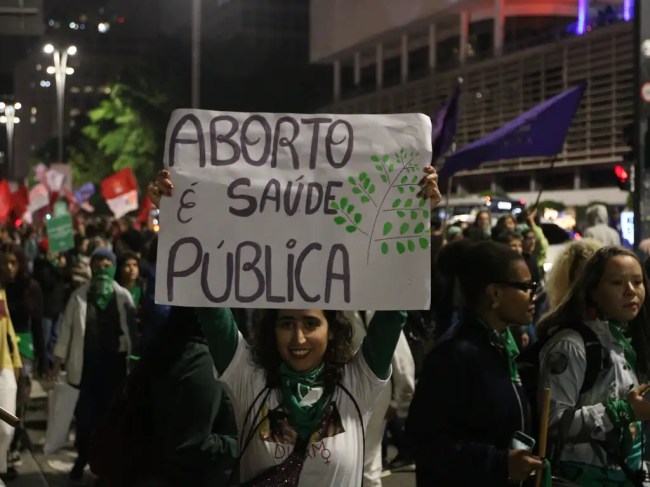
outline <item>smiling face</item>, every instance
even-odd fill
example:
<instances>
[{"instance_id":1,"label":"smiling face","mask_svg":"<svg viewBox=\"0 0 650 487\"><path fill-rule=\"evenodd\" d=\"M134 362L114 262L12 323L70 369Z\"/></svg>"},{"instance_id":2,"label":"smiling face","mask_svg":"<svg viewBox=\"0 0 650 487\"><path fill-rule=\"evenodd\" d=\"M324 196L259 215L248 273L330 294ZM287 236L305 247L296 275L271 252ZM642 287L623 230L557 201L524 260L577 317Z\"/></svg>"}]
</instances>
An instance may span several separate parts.
<instances>
[{"instance_id":1,"label":"smiling face","mask_svg":"<svg viewBox=\"0 0 650 487\"><path fill-rule=\"evenodd\" d=\"M329 341L329 324L322 310L279 310L275 326L275 335L278 352L283 362L296 372L308 372L316 368L322 363Z\"/></svg>"},{"instance_id":2,"label":"smiling face","mask_svg":"<svg viewBox=\"0 0 650 487\"><path fill-rule=\"evenodd\" d=\"M600 311L604 318L621 323L627 322L635 318L639 312L644 302L646 293L641 266L634 257L626 255L619 255L611 258L607 261L603 274L595 290L592 295L592 299Z\"/></svg>"}]
</instances>

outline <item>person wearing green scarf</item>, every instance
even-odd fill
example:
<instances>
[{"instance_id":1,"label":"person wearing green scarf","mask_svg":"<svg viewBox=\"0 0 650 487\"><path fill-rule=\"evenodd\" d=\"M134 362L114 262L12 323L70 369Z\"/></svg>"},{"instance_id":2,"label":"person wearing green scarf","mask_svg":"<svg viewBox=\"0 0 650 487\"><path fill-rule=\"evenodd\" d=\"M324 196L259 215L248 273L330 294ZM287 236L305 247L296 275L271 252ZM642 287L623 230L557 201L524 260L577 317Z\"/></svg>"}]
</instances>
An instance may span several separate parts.
<instances>
[{"instance_id":1,"label":"person wearing green scarf","mask_svg":"<svg viewBox=\"0 0 650 487\"><path fill-rule=\"evenodd\" d=\"M464 302L461 322L449 330L427 357L418 382L407 419L406 432L416 456L417 485L446 485L458 487L470 487L481 485L504 487L526 480L534 470L542 467L542 461L531 452L520 448L514 440L518 433L532 436L532 423L515 360L519 351L510 329L531 323L534 311L537 283L533 282L529 269L521 255L504 244L491 241L462 243L450 265L455 271Z\"/></svg>"},{"instance_id":2,"label":"person wearing green scarf","mask_svg":"<svg viewBox=\"0 0 650 487\"><path fill-rule=\"evenodd\" d=\"M650 420L650 402L644 399L646 387L639 378L650 378L650 344L648 337L646 278L637 256L626 248L609 246L601 248L587 261L583 270L561 305L539 324L540 338L547 341L541 352L540 384L551 389L550 431L564 431L557 473L569 480L586 487L607 486L633 487L637 485L636 477L645 475L642 462L645 422ZM584 341L576 331L563 329L575 322L582 322L594 333L607 359L590 389L583 390L588 358Z\"/></svg>"},{"instance_id":3,"label":"person wearing green scarf","mask_svg":"<svg viewBox=\"0 0 650 487\"><path fill-rule=\"evenodd\" d=\"M119 284L130 291L137 309L139 307L142 298L143 290L142 280L140 278L140 258L136 253L128 251L120 254L117 260L117 280Z\"/></svg>"},{"instance_id":4,"label":"person wearing green scarf","mask_svg":"<svg viewBox=\"0 0 650 487\"><path fill-rule=\"evenodd\" d=\"M239 475L240 485L282 485L290 487L362 486L365 428L375 400L387 383L391 373L391 361L407 314L399 311L377 311L373 317L360 350L356 355L352 348L352 327L341 311L317 309L270 309L264 311L254 325L252 344L248 344L238 330L231 311L227 309L197 309L199 319L209 345L215 366L231 397L239 428L241 449ZM421 188L417 196L437 203L441 200L435 169L427 165L419 184ZM173 185L169 171L163 170L147 189L154 205L159 205L161 196L172 196Z\"/></svg>"}]
</instances>

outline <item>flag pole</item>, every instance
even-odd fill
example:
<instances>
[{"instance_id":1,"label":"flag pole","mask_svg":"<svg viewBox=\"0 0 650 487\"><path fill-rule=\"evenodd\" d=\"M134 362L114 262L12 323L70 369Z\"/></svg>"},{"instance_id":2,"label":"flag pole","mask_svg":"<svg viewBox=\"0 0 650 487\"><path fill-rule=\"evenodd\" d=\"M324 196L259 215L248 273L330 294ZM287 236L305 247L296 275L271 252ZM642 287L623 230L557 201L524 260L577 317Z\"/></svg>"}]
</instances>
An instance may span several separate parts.
<instances>
[{"instance_id":1,"label":"flag pole","mask_svg":"<svg viewBox=\"0 0 650 487\"><path fill-rule=\"evenodd\" d=\"M537 210L537 207L540 201L541 196L544 190L544 185L542 184L541 183L539 191L534 204L532 208ZM556 154L551 160L551 164L549 168L549 173L553 171L555 164L556 163L558 159L558 155Z\"/></svg>"}]
</instances>

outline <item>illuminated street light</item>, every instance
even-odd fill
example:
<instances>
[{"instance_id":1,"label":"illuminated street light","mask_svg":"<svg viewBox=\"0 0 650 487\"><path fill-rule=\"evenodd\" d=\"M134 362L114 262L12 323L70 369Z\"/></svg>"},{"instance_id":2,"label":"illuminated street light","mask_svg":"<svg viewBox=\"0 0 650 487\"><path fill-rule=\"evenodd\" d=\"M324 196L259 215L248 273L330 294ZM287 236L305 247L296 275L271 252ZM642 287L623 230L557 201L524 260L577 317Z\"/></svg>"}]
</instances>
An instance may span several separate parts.
<instances>
[{"instance_id":1,"label":"illuminated street light","mask_svg":"<svg viewBox=\"0 0 650 487\"><path fill-rule=\"evenodd\" d=\"M16 116L16 111L21 109L22 105L18 102L11 104L6 104L0 101L0 113L3 113L0 117L0 123L5 124L6 126L8 146L7 152L8 154L8 171L7 175L11 177L13 176L13 142L14 126L20 122L20 118Z\"/></svg>"},{"instance_id":2,"label":"illuminated street light","mask_svg":"<svg viewBox=\"0 0 650 487\"><path fill-rule=\"evenodd\" d=\"M52 44L46 44L42 50L47 54L52 54L54 65L47 68L47 73L55 75L57 94L57 128L58 150L58 161L63 163L63 137L64 115L64 106L65 84L66 76L74 74L74 69L67 66L68 56L74 56L77 52L77 47L73 45L69 46L64 50L55 49Z\"/></svg>"}]
</instances>

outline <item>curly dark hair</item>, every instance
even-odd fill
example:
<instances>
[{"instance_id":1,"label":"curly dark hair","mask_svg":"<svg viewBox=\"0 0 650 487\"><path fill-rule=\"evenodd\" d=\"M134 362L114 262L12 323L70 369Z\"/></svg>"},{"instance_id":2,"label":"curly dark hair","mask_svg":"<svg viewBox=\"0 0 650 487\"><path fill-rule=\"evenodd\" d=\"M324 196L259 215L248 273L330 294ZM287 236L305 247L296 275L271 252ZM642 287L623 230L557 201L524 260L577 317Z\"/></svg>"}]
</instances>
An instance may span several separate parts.
<instances>
[{"instance_id":1,"label":"curly dark hair","mask_svg":"<svg viewBox=\"0 0 650 487\"><path fill-rule=\"evenodd\" d=\"M349 361L353 355L352 343L353 329L351 324L341 311L324 310L323 312L328 323L330 338L323 358L324 368L321 377L324 383L326 394L331 394L341 379L343 368ZM279 311L277 308L267 310L258 310L255 317L251 341L251 348L255 363L266 372L266 383L269 388L277 388L280 384L279 368L282 362L277 346L275 334L275 327Z\"/></svg>"}]
</instances>

